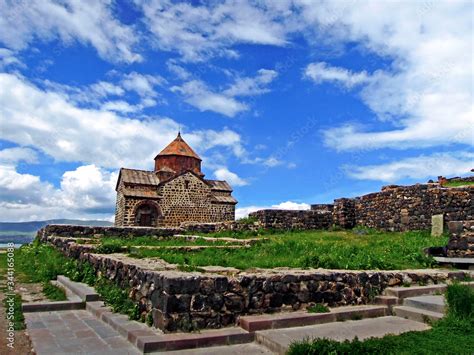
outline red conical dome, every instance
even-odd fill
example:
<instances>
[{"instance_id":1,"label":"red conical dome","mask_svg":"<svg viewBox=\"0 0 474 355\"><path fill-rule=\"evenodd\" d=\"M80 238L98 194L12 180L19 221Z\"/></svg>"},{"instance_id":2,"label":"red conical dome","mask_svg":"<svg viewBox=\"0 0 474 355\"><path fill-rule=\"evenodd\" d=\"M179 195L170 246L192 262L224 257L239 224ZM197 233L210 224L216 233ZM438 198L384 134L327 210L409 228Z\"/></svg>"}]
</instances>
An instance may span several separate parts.
<instances>
[{"instance_id":1,"label":"red conical dome","mask_svg":"<svg viewBox=\"0 0 474 355\"><path fill-rule=\"evenodd\" d=\"M201 159L187 143L186 143L178 132L178 136L159 153L155 158L155 172L166 171L174 171L176 175L180 174L186 171L192 171L200 176L204 176L201 171Z\"/></svg>"},{"instance_id":2,"label":"red conical dome","mask_svg":"<svg viewBox=\"0 0 474 355\"><path fill-rule=\"evenodd\" d=\"M183 156L192 157L196 159L202 160L193 150L183 139L178 132L178 136L167 146L156 156L176 155Z\"/></svg>"}]
</instances>

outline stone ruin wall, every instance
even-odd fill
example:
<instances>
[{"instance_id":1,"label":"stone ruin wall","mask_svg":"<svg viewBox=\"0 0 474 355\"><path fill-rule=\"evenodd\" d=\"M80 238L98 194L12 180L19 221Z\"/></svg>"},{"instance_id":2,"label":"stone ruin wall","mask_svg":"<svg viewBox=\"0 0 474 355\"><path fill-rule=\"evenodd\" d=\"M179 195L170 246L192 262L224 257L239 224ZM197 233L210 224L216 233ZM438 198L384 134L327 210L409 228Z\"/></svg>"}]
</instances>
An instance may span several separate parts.
<instances>
[{"instance_id":1,"label":"stone ruin wall","mask_svg":"<svg viewBox=\"0 0 474 355\"><path fill-rule=\"evenodd\" d=\"M358 225L388 231L426 230L431 228L431 216L438 214L443 214L445 224L450 221L462 221L474 219L474 187L443 188L436 185L420 184L409 186L385 186L382 191L354 198L346 198L336 199L333 204L316 204L311 206L311 210L301 210L297 211L285 210L263 210L251 213L248 215L256 220L256 224L261 228L288 229L327 229L333 226L349 229Z\"/></svg>"},{"instance_id":2,"label":"stone ruin wall","mask_svg":"<svg viewBox=\"0 0 474 355\"><path fill-rule=\"evenodd\" d=\"M447 249L447 256L455 258L474 258L474 220L470 220L468 221L454 221L448 222L448 227L451 234L448 242Z\"/></svg>"},{"instance_id":3,"label":"stone ruin wall","mask_svg":"<svg viewBox=\"0 0 474 355\"><path fill-rule=\"evenodd\" d=\"M430 284L444 282L448 279L462 279L467 275L462 271L451 272L435 270L405 271L367 271L279 269L254 272L243 272L232 275L209 273L152 270L142 266L137 259L118 257L114 254L104 255L91 253L90 247L75 243L73 239L50 236L50 232L70 234L69 228L61 231L60 225L53 229L46 227L38 232L39 239L51 244L68 256L90 264L96 271L122 287L131 289L130 297L140 304L140 311L151 312L155 326L166 332L181 330L189 331L189 326L199 329L224 327L236 324L242 315L267 313L289 310L304 310L309 304L326 303L331 306L366 304L387 287L405 284Z\"/></svg>"},{"instance_id":4,"label":"stone ruin wall","mask_svg":"<svg viewBox=\"0 0 474 355\"><path fill-rule=\"evenodd\" d=\"M318 229L327 229L331 227L333 223L332 218L332 214L330 211L310 210L280 210L268 209L254 212L249 214L249 217L255 219L260 227L266 229L286 230L293 229L303 230Z\"/></svg>"},{"instance_id":5,"label":"stone ruin wall","mask_svg":"<svg viewBox=\"0 0 474 355\"><path fill-rule=\"evenodd\" d=\"M352 199L340 199L335 201L333 217L335 225L347 228L357 225L389 231L424 230L431 228L431 215L444 214L444 222L466 220L473 219L474 213L474 188L469 187L461 188L442 188L436 185L419 184L411 186L385 186L381 192L374 193Z\"/></svg>"}]
</instances>

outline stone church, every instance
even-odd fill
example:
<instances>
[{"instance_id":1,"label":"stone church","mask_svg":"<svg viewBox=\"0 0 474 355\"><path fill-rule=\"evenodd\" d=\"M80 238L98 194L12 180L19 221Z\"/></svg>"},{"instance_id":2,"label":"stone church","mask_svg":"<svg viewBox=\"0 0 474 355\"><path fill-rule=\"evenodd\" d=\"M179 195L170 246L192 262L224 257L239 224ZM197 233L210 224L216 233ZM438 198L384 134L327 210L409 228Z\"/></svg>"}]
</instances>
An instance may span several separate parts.
<instances>
[{"instance_id":1,"label":"stone church","mask_svg":"<svg viewBox=\"0 0 474 355\"><path fill-rule=\"evenodd\" d=\"M183 222L212 222L233 221L235 217L235 206L238 202L232 195L232 189L226 181L204 179L204 175L201 171L201 159L178 133L177 137L155 157L155 166L154 171L149 171L121 168L116 187L117 194L115 220L115 226L178 226Z\"/></svg>"}]
</instances>

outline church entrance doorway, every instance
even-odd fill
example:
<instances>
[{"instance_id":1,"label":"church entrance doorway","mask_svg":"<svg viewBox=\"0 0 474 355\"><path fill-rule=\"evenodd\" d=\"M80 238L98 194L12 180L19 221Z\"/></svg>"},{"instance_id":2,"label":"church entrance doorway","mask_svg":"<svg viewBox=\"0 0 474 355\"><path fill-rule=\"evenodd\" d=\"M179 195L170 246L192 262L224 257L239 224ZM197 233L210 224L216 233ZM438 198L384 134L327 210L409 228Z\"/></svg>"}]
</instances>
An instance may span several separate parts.
<instances>
[{"instance_id":1,"label":"church entrance doorway","mask_svg":"<svg viewBox=\"0 0 474 355\"><path fill-rule=\"evenodd\" d=\"M148 203L147 203L138 207L136 211L135 218L136 225L146 227L155 227L157 222L158 212L156 208L152 205Z\"/></svg>"}]
</instances>

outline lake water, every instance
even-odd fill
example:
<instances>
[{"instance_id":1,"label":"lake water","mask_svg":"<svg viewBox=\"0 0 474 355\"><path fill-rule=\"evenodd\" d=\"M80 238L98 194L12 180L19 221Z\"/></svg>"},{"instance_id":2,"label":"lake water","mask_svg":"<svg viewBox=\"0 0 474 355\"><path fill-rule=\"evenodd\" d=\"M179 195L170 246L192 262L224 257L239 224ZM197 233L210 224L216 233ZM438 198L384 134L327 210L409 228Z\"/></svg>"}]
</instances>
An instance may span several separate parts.
<instances>
[{"instance_id":1,"label":"lake water","mask_svg":"<svg viewBox=\"0 0 474 355\"><path fill-rule=\"evenodd\" d=\"M8 247L8 243L0 243L0 249L3 249ZM15 248L19 248L19 247L24 244L14 244Z\"/></svg>"}]
</instances>

